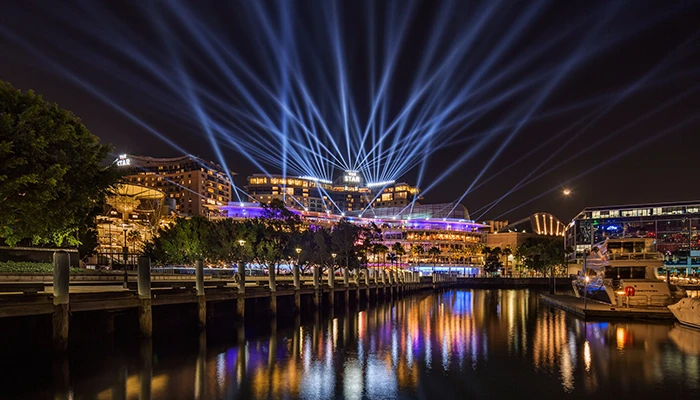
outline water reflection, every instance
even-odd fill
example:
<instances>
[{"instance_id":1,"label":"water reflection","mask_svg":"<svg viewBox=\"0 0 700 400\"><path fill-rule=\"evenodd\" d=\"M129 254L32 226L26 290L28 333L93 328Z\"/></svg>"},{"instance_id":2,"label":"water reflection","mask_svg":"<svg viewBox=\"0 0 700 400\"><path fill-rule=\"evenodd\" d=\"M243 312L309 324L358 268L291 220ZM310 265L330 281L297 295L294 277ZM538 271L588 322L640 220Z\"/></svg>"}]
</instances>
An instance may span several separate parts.
<instances>
[{"instance_id":1,"label":"water reflection","mask_svg":"<svg viewBox=\"0 0 700 400\"><path fill-rule=\"evenodd\" d=\"M536 393L543 398L557 398L567 393L583 395L621 393L646 399L652 395L691 394L700 387L700 332L670 324L651 324L640 322L584 322L560 311L539 304L536 293L512 290L493 291L475 290L414 297L356 313L325 316L317 315L306 325L297 318L293 326L279 327L272 321L265 337L245 338L241 327L234 343L224 346L208 346L206 335L200 336L196 351L154 350L151 343L143 343L138 363L117 357L101 371L85 376L67 375L68 365L57 365L59 371L66 371L53 389L79 398L173 399L290 398L418 398L513 397Z\"/></svg>"}]
</instances>

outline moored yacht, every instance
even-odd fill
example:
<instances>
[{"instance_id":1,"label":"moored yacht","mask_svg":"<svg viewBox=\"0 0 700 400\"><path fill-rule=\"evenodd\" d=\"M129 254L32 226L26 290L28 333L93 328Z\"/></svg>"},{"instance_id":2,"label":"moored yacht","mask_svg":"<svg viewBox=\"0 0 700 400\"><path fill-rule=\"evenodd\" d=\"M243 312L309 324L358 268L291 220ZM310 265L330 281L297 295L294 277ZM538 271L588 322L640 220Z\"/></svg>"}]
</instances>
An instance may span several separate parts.
<instances>
[{"instance_id":1,"label":"moored yacht","mask_svg":"<svg viewBox=\"0 0 700 400\"><path fill-rule=\"evenodd\" d=\"M700 299L696 298L683 298L678 303L668 306L668 307L681 324L700 329Z\"/></svg>"},{"instance_id":2,"label":"moored yacht","mask_svg":"<svg viewBox=\"0 0 700 400\"><path fill-rule=\"evenodd\" d=\"M625 239L609 239L593 247L589 255L585 257L585 272L581 270L572 284L577 297L586 297L618 306L667 306L684 295L658 277L658 269L664 266L662 254L656 251L655 239L645 238L627 238Z\"/></svg>"}]
</instances>

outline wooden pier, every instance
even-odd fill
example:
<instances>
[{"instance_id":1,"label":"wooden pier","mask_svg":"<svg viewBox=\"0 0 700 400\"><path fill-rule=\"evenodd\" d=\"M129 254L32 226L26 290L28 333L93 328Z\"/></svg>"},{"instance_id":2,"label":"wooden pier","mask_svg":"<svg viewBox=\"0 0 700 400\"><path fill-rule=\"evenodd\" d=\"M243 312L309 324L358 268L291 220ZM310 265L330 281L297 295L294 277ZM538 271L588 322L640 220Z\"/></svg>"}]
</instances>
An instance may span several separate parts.
<instances>
[{"instance_id":1,"label":"wooden pier","mask_svg":"<svg viewBox=\"0 0 700 400\"><path fill-rule=\"evenodd\" d=\"M35 280L27 282L10 282L11 288L0 289L4 294L0 295L0 318L48 315L52 315L54 347L58 350L66 349L71 315L82 312L97 311L112 312L138 308L141 336L148 338L152 335L152 308L191 303L198 306L198 326L204 328L207 322L207 308L217 302L236 302L236 319L244 321L246 304L261 298L268 299L266 312L273 316L277 316L278 302L292 303L294 312L314 311L340 304L346 305L363 303L368 305L381 301L389 301L418 291L447 289L455 286L456 278L438 274L429 277L422 277L410 271L382 270L363 270L352 275L346 272L343 276L322 277L319 268L315 268L313 276L302 276L296 267L292 276L277 276L273 273L263 277L253 277L236 274L233 279L204 279L202 262L197 262L195 276L151 276L150 260L144 256L139 259L138 274L130 275L128 284L111 277L99 280L92 279L70 280L67 258L58 251L53 261L55 271L52 282L39 282Z\"/></svg>"}]
</instances>

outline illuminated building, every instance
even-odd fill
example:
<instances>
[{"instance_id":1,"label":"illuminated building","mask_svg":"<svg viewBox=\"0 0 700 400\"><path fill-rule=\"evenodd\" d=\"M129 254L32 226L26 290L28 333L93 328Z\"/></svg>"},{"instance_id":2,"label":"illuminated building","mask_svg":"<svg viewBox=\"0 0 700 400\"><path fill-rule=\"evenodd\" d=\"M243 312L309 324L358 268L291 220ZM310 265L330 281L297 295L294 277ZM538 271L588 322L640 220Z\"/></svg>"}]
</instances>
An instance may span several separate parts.
<instances>
[{"instance_id":1,"label":"illuminated building","mask_svg":"<svg viewBox=\"0 0 700 400\"><path fill-rule=\"evenodd\" d=\"M451 271L469 274L479 274L483 263L481 247L489 230L488 226L465 219L443 218L384 218L372 216L370 212L366 212L363 217L349 215L345 216L332 213L299 210L292 208L292 212L298 214L305 223L321 226L330 226L345 218L352 223L367 227L375 226L381 230L381 239L374 242L385 244L390 250L382 254L367 253L367 262L369 267L390 266L398 266L404 268L417 268L425 271L433 269L446 272ZM262 215L262 207L256 203L242 203L234 202L217 208L220 216L237 219L255 218ZM404 249L406 254L400 257L393 263L388 259L393 245L398 242ZM427 250L434 246L441 250L439 255L430 255ZM412 254L411 249L415 246L420 246L425 251L421 254Z\"/></svg>"},{"instance_id":2,"label":"illuminated building","mask_svg":"<svg viewBox=\"0 0 700 400\"><path fill-rule=\"evenodd\" d=\"M408 204L404 206L398 207L389 206L383 207L376 207L363 212L363 216L382 218L413 219L438 218L447 218L461 220L469 220L470 218L467 208L463 204L447 203L441 203L421 204L415 203L412 207ZM359 213L353 213L359 216Z\"/></svg>"},{"instance_id":3,"label":"illuminated building","mask_svg":"<svg viewBox=\"0 0 700 400\"><path fill-rule=\"evenodd\" d=\"M409 205L414 199L420 200L419 194L420 190L416 187L411 187L408 183L400 182L402 183L387 184L380 192L375 194L377 198L373 204L373 207L377 208L388 207L404 207Z\"/></svg>"},{"instance_id":4,"label":"illuminated building","mask_svg":"<svg viewBox=\"0 0 700 400\"><path fill-rule=\"evenodd\" d=\"M285 177L281 175L272 175L256 174L249 177L246 191L253 199L258 201L262 204L267 204L276 199L283 201L287 208L305 211L340 214L350 211L364 209L370 200L370 190L353 184L339 182L333 183L326 180L309 177ZM346 176L344 178L355 178Z\"/></svg>"},{"instance_id":5,"label":"illuminated building","mask_svg":"<svg viewBox=\"0 0 700 400\"><path fill-rule=\"evenodd\" d=\"M497 232L501 229L509 225L507 220L485 220L487 221L483 221L480 223L487 225L491 228L491 232Z\"/></svg>"},{"instance_id":6,"label":"illuminated building","mask_svg":"<svg viewBox=\"0 0 700 400\"><path fill-rule=\"evenodd\" d=\"M208 214L211 206L215 206L227 204L233 200L233 189L230 179L235 173L225 170L218 164L190 155L173 158L158 158L128 155L121 155L114 163L121 168L128 169L127 175L121 180L132 184L155 188L164 192L167 198L175 202L175 209L178 213L191 216Z\"/></svg>"},{"instance_id":7,"label":"illuminated building","mask_svg":"<svg viewBox=\"0 0 700 400\"><path fill-rule=\"evenodd\" d=\"M656 238L656 249L664 255L664 262L667 267L679 268L681 272L691 273L700 269L700 238L697 231L700 226L700 201L689 201L687 202L674 202L595 207L584 208L567 226L565 234L565 246L570 246L576 251L571 256L573 261L581 262L584 251L609 238Z\"/></svg>"},{"instance_id":8,"label":"illuminated building","mask_svg":"<svg viewBox=\"0 0 700 400\"><path fill-rule=\"evenodd\" d=\"M419 194L419 189L404 183L383 182L366 184L360 173L356 171L343 171L341 175L334 181L305 176L296 177L279 175L255 174L249 177L246 191L253 199L265 204L270 203L274 198L283 201L288 208L297 209L301 211L321 212L337 214L345 213L358 215L366 209L388 207L398 207L405 208ZM398 214L399 209L391 216Z\"/></svg>"},{"instance_id":9,"label":"illuminated building","mask_svg":"<svg viewBox=\"0 0 700 400\"><path fill-rule=\"evenodd\" d=\"M486 245L491 248L498 247L502 249L509 247L514 253L516 248L524 243L528 238L538 236L560 237L564 235L566 226L557 218L551 214L547 213L539 212L510 224L501 225L500 229L486 236ZM506 274L512 273L515 266L514 255L509 255L503 272ZM489 221L497 223L489 226L498 226L500 221Z\"/></svg>"},{"instance_id":10,"label":"illuminated building","mask_svg":"<svg viewBox=\"0 0 700 400\"><path fill-rule=\"evenodd\" d=\"M170 215L173 210L173 201L167 200L164 192L156 188L129 184L118 184L110 191L106 198L104 212L96 218L98 240L96 260L91 261L101 265L108 265L112 262L124 262L123 252L129 254L129 264L135 264L136 254L142 252L144 243L151 240L157 231L171 220Z\"/></svg>"}]
</instances>

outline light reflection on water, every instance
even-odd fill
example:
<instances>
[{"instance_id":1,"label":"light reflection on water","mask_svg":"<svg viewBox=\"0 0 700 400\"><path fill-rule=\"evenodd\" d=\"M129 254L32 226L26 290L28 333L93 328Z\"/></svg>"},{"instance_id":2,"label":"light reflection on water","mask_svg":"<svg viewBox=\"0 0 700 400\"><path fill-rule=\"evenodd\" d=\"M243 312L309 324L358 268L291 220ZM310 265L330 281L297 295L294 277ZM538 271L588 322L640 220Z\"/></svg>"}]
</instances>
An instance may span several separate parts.
<instances>
[{"instance_id":1,"label":"light reflection on water","mask_svg":"<svg viewBox=\"0 0 700 400\"><path fill-rule=\"evenodd\" d=\"M700 388L700 332L670 324L651 324L640 322L584 322L561 311L539 304L536 293L525 290L466 290L402 299L390 305L380 305L361 312L316 319L315 323L279 328L273 323L270 336L246 339L225 346L207 347L206 337L200 338L199 352L174 356L165 351L151 355L157 362L145 363L153 349L142 349L142 361L134 363L116 360L106 371L96 371L90 376L73 376L68 388L76 398L151 398L156 399L303 398L316 399L339 398L491 398L530 397L536 393L538 398L581 397L590 395L645 398L696 393ZM125 379L117 379L115 371L124 371Z\"/></svg>"}]
</instances>

